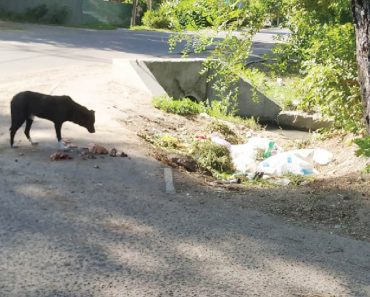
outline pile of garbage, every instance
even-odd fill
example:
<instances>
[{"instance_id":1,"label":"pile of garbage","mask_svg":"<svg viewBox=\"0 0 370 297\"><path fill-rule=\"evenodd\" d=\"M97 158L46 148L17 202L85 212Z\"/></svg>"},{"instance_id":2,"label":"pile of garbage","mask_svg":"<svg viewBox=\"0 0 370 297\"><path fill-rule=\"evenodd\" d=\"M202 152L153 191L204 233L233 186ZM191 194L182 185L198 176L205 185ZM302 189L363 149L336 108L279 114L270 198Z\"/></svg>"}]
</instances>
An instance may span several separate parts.
<instances>
[{"instance_id":1,"label":"pile of garbage","mask_svg":"<svg viewBox=\"0 0 370 297\"><path fill-rule=\"evenodd\" d=\"M249 138L247 143L243 144L231 144L216 133L212 133L210 138L212 142L225 147L229 150L233 164L238 173L246 176L252 179L258 177L266 178L281 177L288 174L305 176L319 173L315 167L329 164L333 159L333 153L321 148L307 149L300 149L285 151L272 140L267 138L257 137L253 137Z\"/></svg>"}]
</instances>

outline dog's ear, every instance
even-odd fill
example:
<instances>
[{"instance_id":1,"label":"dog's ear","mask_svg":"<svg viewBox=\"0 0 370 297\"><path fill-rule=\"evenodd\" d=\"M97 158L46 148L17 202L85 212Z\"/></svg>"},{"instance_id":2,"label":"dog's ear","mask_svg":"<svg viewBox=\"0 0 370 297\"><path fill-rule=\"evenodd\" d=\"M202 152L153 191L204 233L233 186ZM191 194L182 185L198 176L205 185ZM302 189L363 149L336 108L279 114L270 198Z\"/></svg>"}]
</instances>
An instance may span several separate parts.
<instances>
[{"instance_id":1,"label":"dog's ear","mask_svg":"<svg viewBox=\"0 0 370 297\"><path fill-rule=\"evenodd\" d=\"M90 110L90 113L95 114L95 111L94 110Z\"/></svg>"}]
</instances>

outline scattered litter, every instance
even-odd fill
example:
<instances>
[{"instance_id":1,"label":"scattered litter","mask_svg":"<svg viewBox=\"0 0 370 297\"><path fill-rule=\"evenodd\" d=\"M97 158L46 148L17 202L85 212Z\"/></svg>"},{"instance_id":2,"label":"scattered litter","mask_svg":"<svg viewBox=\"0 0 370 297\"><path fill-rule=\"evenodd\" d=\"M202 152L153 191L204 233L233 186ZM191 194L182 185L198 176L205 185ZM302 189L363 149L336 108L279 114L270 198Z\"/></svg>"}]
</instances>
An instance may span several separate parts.
<instances>
[{"instance_id":1,"label":"scattered litter","mask_svg":"<svg viewBox=\"0 0 370 297\"><path fill-rule=\"evenodd\" d=\"M54 161L63 160L68 160L72 159L72 157L68 155L68 154L61 151L57 151L59 152L56 152L51 155L50 156L50 160Z\"/></svg>"},{"instance_id":2,"label":"scattered litter","mask_svg":"<svg viewBox=\"0 0 370 297\"><path fill-rule=\"evenodd\" d=\"M128 155L124 152L122 152L118 155L121 157L128 157Z\"/></svg>"},{"instance_id":3,"label":"scattered litter","mask_svg":"<svg viewBox=\"0 0 370 297\"><path fill-rule=\"evenodd\" d=\"M217 133L212 133L210 139L211 137L212 142L226 147L230 150L231 146L232 146L231 143L230 143L224 139L220 137Z\"/></svg>"},{"instance_id":4,"label":"scattered litter","mask_svg":"<svg viewBox=\"0 0 370 297\"><path fill-rule=\"evenodd\" d=\"M117 155L117 150L114 148L112 148L109 154L111 157L116 157Z\"/></svg>"},{"instance_id":5,"label":"scattered litter","mask_svg":"<svg viewBox=\"0 0 370 297\"><path fill-rule=\"evenodd\" d=\"M249 138L248 142L244 144L233 145L215 133L212 133L210 137L213 142L229 149L235 169L245 175L252 179L275 177L279 177L286 174L303 175L317 174L319 172L315 169L315 165L326 165L333 160L333 156L331 152L320 148L312 149L302 149L283 152L283 149L276 144L273 140L267 138L255 137ZM284 186L290 183L289 179L278 179L273 182Z\"/></svg>"},{"instance_id":6,"label":"scattered litter","mask_svg":"<svg viewBox=\"0 0 370 297\"><path fill-rule=\"evenodd\" d=\"M248 142L244 144L233 145L224 139L219 136L215 133L211 133L211 138L212 142L226 147L229 149L233 164L236 170L243 173L248 174L249 177L253 178L257 170L258 165L257 160L262 157L266 158L277 153L283 150L273 141L267 138L254 137L250 138Z\"/></svg>"},{"instance_id":7,"label":"scattered litter","mask_svg":"<svg viewBox=\"0 0 370 297\"><path fill-rule=\"evenodd\" d=\"M206 119L210 119L211 117L206 113L201 113L200 112L199 117Z\"/></svg>"},{"instance_id":8,"label":"scattered litter","mask_svg":"<svg viewBox=\"0 0 370 297\"><path fill-rule=\"evenodd\" d=\"M228 184L239 184L241 183L241 179L239 178L234 178L230 179L223 181Z\"/></svg>"},{"instance_id":9,"label":"scattered litter","mask_svg":"<svg viewBox=\"0 0 370 297\"><path fill-rule=\"evenodd\" d=\"M199 140L206 140L207 138L207 136L203 135L196 135L196 137L195 138Z\"/></svg>"},{"instance_id":10,"label":"scattered litter","mask_svg":"<svg viewBox=\"0 0 370 297\"><path fill-rule=\"evenodd\" d=\"M270 181L271 183L276 185L285 186L289 185L291 181L290 180L289 178L281 178L277 179L271 179Z\"/></svg>"},{"instance_id":11,"label":"scattered litter","mask_svg":"<svg viewBox=\"0 0 370 297\"><path fill-rule=\"evenodd\" d=\"M78 148L77 147L77 145L73 144L71 140L69 139L63 139L62 142L64 146L68 149Z\"/></svg>"}]
</instances>

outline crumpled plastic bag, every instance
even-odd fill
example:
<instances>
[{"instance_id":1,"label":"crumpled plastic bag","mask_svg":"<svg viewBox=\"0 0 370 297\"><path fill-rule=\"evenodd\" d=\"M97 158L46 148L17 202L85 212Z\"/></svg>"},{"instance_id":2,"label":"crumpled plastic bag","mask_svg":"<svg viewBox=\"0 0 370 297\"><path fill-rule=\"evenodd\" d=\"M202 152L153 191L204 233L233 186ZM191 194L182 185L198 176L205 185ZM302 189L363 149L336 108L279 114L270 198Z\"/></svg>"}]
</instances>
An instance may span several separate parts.
<instances>
[{"instance_id":1,"label":"crumpled plastic bag","mask_svg":"<svg viewBox=\"0 0 370 297\"><path fill-rule=\"evenodd\" d=\"M233 164L235 168L238 172L247 173L254 175L257 170L258 163L257 162L258 157L260 154L266 157L270 156L279 152L283 150L275 144L275 142L267 138L255 137L250 138L247 143L243 144L239 144L235 145L231 144L216 133L212 133L210 138L212 142L226 147L229 149Z\"/></svg>"},{"instance_id":2,"label":"crumpled plastic bag","mask_svg":"<svg viewBox=\"0 0 370 297\"><path fill-rule=\"evenodd\" d=\"M246 144L233 145L215 133L211 133L211 138L212 142L226 147L229 149L233 164L237 171L252 177L257 173L263 173L266 177L277 176L281 176L285 174L304 175L315 174L319 172L314 167L317 165L326 165L332 161L333 157L332 153L324 149L319 148L313 149L305 149L293 150L285 152L271 139L259 137L251 137ZM259 162L258 159L261 153L265 160Z\"/></svg>"},{"instance_id":3,"label":"crumpled plastic bag","mask_svg":"<svg viewBox=\"0 0 370 297\"><path fill-rule=\"evenodd\" d=\"M259 165L257 169L258 172L262 172L266 175L271 176L281 176L288 173L296 175L305 175L316 174L319 172L315 169L315 165L326 165L333 160L333 154L326 150L319 148L315 149L305 149L293 150L277 154L266 159L262 161Z\"/></svg>"}]
</instances>

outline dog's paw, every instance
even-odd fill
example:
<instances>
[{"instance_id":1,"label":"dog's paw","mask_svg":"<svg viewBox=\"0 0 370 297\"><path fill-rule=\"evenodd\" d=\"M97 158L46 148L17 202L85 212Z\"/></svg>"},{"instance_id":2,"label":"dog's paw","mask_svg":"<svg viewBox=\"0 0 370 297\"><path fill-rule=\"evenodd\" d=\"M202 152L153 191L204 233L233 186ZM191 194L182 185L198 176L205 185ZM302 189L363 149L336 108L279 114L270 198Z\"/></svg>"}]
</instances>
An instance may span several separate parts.
<instances>
[{"instance_id":1,"label":"dog's paw","mask_svg":"<svg viewBox=\"0 0 370 297\"><path fill-rule=\"evenodd\" d=\"M57 144L59 150L64 151L69 151L69 147L67 146L62 142L58 142L58 146Z\"/></svg>"}]
</instances>

